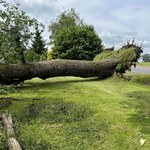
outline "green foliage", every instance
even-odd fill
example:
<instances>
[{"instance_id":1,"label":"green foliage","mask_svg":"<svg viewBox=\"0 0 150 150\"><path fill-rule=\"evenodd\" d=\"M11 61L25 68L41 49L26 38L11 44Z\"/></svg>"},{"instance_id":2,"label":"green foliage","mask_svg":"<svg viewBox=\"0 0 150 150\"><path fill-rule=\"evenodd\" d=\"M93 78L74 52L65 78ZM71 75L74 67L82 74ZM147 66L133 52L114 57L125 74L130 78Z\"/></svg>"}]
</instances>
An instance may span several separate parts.
<instances>
[{"instance_id":1,"label":"green foliage","mask_svg":"<svg viewBox=\"0 0 150 150\"><path fill-rule=\"evenodd\" d=\"M8 95L8 94L17 92L16 88L12 86L1 86L0 84L0 95ZM0 98L0 109L3 108L10 106L12 103L10 98L8 97L3 97L5 98Z\"/></svg>"},{"instance_id":2,"label":"green foliage","mask_svg":"<svg viewBox=\"0 0 150 150\"><path fill-rule=\"evenodd\" d=\"M49 26L49 30L51 33L50 39L52 40L51 43L52 45L53 43L53 41L54 39L62 29L78 25L83 25L83 20L80 19L79 14L78 15L75 11L75 9L71 8L71 10L65 11L63 12L59 15L58 15L56 20L52 22Z\"/></svg>"},{"instance_id":3,"label":"green foliage","mask_svg":"<svg viewBox=\"0 0 150 150\"><path fill-rule=\"evenodd\" d=\"M150 54L143 54L142 58L144 62L150 62Z\"/></svg>"},{"instance_id":4,"label":"green foliage","mask_svg":"<svg viewBox=\"0 0 150 150\"><path fill-rule=\"evenodd\" d=\"M0 11L0 21L1 19L0 28L0 59L3 59L3 62L6 63L12 63L12 59L14 64L20 62L25 63L24 52L29 48L29 44L34 34L34 31L37 25L43 28L43 25L38 23L36 19L34 18L30 18L25 12L20 10L20 6L19 4L11 5L4 0L0 2L2 8Z\"/></svg>"},{"instance_id":5,"label":"green foliage","mask_svg":"<svg viewBox=\"0 0 150 150\"><path fill-rule=\"evenodd\" d=\"M90 26L86 25L84 26L75 26L63 29L63 30L58 33L58 34L54 39L54 45L52 53L51 52L53 60L54 59L58 58L63 59L68 59L87 60L92 60L95 56L101 52L103 48L101 39L99 37L95 32L93 26Z\"/></svg>"},{"instance_id":6,"label":"green foliage","mask_svg":"<svg viewBox=\"0 0 150 150\"><path fill-rule=\"evenodd\" d=\"M133 65L133 63L137 62L138 58L140 57L140 53L136 47L129 47L131 48L124 49L124 48L119 50L111 51L104 51L96 56L94 59L94 61L100 61L108 59L117 60L118 60L118 64L116 68L116 72L124 73L126 70L130 70L131 65Z\"/></svg>"},{"instance_id":7,"label":"green foliage","mask_svg":"<svg viewBox=\"0 0 150 150\"><path fill-rule=\"evenodd\" d=\"M47 59L47 53L45 52L41 52L43 53L38 54L34 51L33 50L29 50L25 52L25 58L27 62L37 62L42 61Z\"/></svg>"},{"instance_id":8,"label":"green foliage","mask_svg":"<svg viewBox=\"0 0 150 150\"><path fill-rule=\"evenodd\" d=\"M40 32L38 28L36 28L36 30L34 38L32 41L32 45L31 49L38 54L42 54L42 53L46 52L46 47L45 49L46 44L41 35L42 31Z\"/></svg>"},{"instance_id":9,"label":"green foliage","mask_svg":"<svg viewBox=\"0 0 150 150\"><path fill-rule=\"evenodd\" d=\"M63 59L76 59L81 60L83 59L88 60L92 60L95 55L96 55L102 51L102 42L101 40L95 32L94 28L91 26L86 25L84 24L82 19L80 19L79 14L78 15L75 11L75 9L70 9L72 10L65 11L60 14L57 18L56 21L52 22L50 26L49 25L49 30L51 33L50 39L52 40L51 42L54 46L51 53L48 55L48 59L54 59L58 58Z\"/></svg>"},{"instance_id":10,"label":"green foliage","mask_svg":"<svg viewBox=\"0 0 150 150\"><path fill-rule=\"evenodd\" d=\"M13 93L11 92L16 92L16 90L14 86L1 86L0 84L0 95L2 94Z\"/></svg>"}]
</instances>

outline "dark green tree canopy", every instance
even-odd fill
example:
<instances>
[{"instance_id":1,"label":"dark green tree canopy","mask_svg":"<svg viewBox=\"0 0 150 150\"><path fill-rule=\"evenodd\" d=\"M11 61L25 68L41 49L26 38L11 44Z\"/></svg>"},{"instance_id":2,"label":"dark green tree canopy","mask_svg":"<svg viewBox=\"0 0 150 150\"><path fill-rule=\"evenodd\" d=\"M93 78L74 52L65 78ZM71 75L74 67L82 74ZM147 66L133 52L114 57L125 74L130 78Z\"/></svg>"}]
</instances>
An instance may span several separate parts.
<instances>
[{"instance_id":1,"label":"dark green tree canopy","mask_svg":"<svg viewBox=\"0 0 150 150\"><path fill-rule=\"evenodd\" d=\"M71 26L60 31L54 39L54 45L52 53L52 58L54 59L58 58L63 59L67 59L86 60L91 60L98 54L103 50L102 42L98 35L96 33L93 26L85 25L81 26Z\"/></svg>"},{"instance_id":2,"label":"dark green tree canopy","mask_svg":"<svg viewBox=\"0 0 150 150\"><path fill-rule=\"evenodd\" d=\"M31 50L32 50L38 54L43 54L41 53L46 52L46 43L41 34L42 34L42 31L39 30L37 26L36 29L36 30L34 38L32 41L32 43Z\"/></svg>"},{"instance_id":3,"label":"dark green tree canopy","mask_svg":"<svg viewBox=\"0 0 150 150\"><path fill-rule=\"evenodd\" d=\"M37 62L42 61L47 59L47 54L46 50L47 52L46 43L44 39L43 40L42 34L43 30L37 27L36 27L35 31L36 29L36 31L34 36L32 42L31 46L29 50L25 52L25 58L27 61L28 62Z\"/></svg>"},{"instance_id":4,"label":"dark green tree canopy","mask_svg":"<svg viewBox=\"0 0 150 150\"><path fill-rule=\"evenodd\" d=\"M142 58L144 62L150 62L150 54L143 54Z\"/></svg>"}]
</instances>

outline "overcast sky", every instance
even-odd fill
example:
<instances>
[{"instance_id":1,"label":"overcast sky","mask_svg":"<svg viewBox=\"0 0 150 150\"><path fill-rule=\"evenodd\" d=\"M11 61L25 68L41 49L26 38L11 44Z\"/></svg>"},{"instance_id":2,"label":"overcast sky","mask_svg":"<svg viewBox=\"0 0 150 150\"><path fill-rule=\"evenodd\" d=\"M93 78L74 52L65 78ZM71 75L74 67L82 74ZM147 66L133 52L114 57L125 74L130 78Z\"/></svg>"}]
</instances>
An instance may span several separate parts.
<instances>
[{"instance_id":1,"label":"overcast sky","mask_svg":"<svg viewBox=\"0 0 150 150\"><path fill-rule=\"evenodd\" d=\"M75 8L76 12L78 12L81 18L83 18L86 23L94 26L96 31L103 40L103 44L107 47L114 46L118 48L122 45L128 40L135 38L139 45L144 40L143 46L144 48L144 53L150 53L150 0L7 0L11 3L18 2L21 4L21 8L29 15L36 18L44 24L48 26L52 20L56 18L57 15L65 9ZM49 33L45 32L44 36L48 39Z\"/></svg>"}]
</instances>

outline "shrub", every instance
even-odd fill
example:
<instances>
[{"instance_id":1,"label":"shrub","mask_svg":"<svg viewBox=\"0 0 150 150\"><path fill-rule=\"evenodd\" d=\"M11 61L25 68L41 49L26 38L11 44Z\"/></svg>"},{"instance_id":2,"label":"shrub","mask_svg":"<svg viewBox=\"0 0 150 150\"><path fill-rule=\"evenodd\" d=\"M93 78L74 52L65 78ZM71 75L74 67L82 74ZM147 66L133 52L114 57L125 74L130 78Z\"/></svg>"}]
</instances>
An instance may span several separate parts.
<instances>
[{"instance_id":1,"label":"shrub","mask_svg":"<svg viewBox=\"0 0 150 150\"><path fill-rule=\"evenodd\" d=\"M103 46L102 47L102 42L98 35L96 34L93 26L89 26L85 25L86 26L73 26L68 28L64 28L64 29L60 31L54 39L54 45L52 53L52 58L55 59L59 58L60 59L66 59L85 60L92 60L95 56L101 52L102 52Z\"/></svg>"},{"instance_id":2,"label":"shrub","mask_svg":"<svg viewBox=\"0 0 150 150\"><path fill-rule=\"evenodd\" d=\"M27 62L36 62L44 60L48 59L46 58L47 56L46 57L47 53L45 52L40 53L42 54L38 54L32 50L30 50L25 53L25 58Z\"/></svg>"}]
</instances>

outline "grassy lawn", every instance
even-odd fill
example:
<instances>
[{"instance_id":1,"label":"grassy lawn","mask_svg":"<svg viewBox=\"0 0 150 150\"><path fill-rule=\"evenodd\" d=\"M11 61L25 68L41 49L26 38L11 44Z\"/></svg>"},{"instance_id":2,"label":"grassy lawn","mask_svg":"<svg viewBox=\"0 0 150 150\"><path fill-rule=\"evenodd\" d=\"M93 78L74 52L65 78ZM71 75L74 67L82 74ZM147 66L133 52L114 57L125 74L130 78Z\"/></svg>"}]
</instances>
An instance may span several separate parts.
<instances>
[{"instance_id":1,"label":"grassy lawn","mask_svg":"<svg viewBox=\"0 0 150 150\"><path fill-rule=\"evenodd\" d=\"M141 63L137 64L137 66L144 67L150 67L150 62L139 62Z\"/></svg>"},{"instance_id":2,"label":"grassy lawn","mask_svg":"<svg viewBox=\"0 0 150 150\"><path fill-rule=\"evenodd\" d=\"M150 82L150 75L145 76L143 75L142 79L138 76L131 77L131 81L127 81L113 77L106 80L100 80L93 78L86 79L73 77L61 77L53 78L43 81L37 78L26 82L22 87L18 87L15 92L7 94L1 94L0 98L11 99L13 104L6 108L0 110L2 113L6 109L13 114L15 121L15 128L18 139L24 149L29 150L104 150L150 150L150 87L143 84L146 77L146 83ZM146 143L142 147L140 144L140 138L147 139Z\"/></svg>"}]
</instances>

